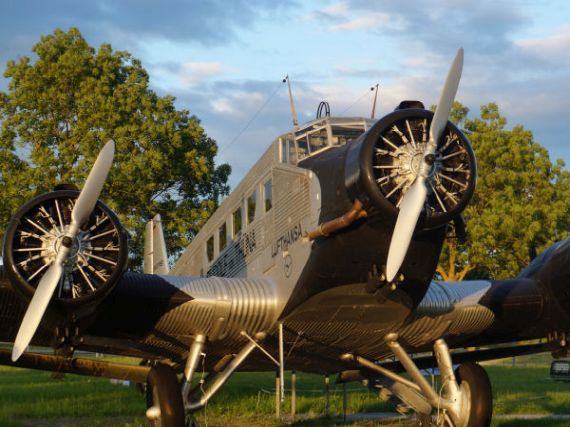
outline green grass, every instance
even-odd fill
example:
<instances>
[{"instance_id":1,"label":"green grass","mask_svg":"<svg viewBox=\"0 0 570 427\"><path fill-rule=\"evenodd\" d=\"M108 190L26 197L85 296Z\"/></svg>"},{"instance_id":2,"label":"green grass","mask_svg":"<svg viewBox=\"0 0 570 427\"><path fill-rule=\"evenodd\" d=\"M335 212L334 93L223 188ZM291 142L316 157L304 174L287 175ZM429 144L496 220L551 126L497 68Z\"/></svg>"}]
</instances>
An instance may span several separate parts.
<instances>
[{"instance_id":1,"label":"green grass","mask_svg":"<svg viewBox=\"0 0 570 427\"><path fill-rule=\"evenodd\" d=\"M143 395L135 388L112 384L106 379L67 375L61 380L53 380L50 373L4 367L0 367L0 427L45 426L113 426L130 427L147 425L144 417L145 403ZM499 416L506 414L570 414L570 383L553 382L549 378L550 355L527 357L518 357L513 368L511 359L485 364L493 385L494 393L494 413ZM238 373L232 377L228 383L212 400L205 411L199 412L198 421L203 423L206 416L209 426L251 425L268 426L284 425L275 419L275 378L274 373ZM298 425L340 425L338 418L328 420L323 418L325 406L323 376L297 373L297 413L309 417ZM349 384L348 413L367 412L386 412L393 411L392 405L379 401L376 394L359 384ZM331 384L330 413L339 415L342 411L342 386ZM557 426L570 425L570 420L525 420L524 425ZM503 427L521 425L521 420L495 418L493 425ZM282 414L290 414L290 400L288 396L282 408ZM360 422L353 425L377 425L376 421L367 423ZM289 388L289 373L285 382ZM331 376L331 383L336 379Z\"/></svg>"}]
</instances>

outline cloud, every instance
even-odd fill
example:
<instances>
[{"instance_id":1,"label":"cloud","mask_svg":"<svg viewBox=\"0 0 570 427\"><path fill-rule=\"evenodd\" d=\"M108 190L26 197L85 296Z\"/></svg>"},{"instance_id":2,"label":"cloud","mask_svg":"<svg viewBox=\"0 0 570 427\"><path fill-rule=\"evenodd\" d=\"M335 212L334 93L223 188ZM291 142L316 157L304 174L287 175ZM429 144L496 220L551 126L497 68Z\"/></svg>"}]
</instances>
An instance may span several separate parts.
<instances>
[{"instance_id":1,"label":"cloud","mask_svg":"<svg viewBox=\"0 0 570 427\"><path fill-rule=\"evenodd\" d=\"M214 111L221 113L229 113L234 115L243 119L248 119L248 113L251 117L254 111L258 111L263 107L268 96L255 91L254 92L232 91L225 91L227 97L215 99L211 104Z\"/></svg>"},{"instance_id":2,"label":"cloud","mask_svg":"<svg viewBox=\"0 0 570 427\"><path fill-rule=\"evenodd\" d=\"M52 33L55 28L66 30L72 26L78 27L87 40L94 45L111 40L122 49L126 49L135 52L142 50L149 40L161 39L175 42L194 43L210 46L234 42L239 36L239 31L252 28L259 19L273 19L294 6L293 0L286 0L277 2L270 0L212 0L204 1L166 0L158 2L153 0L94 0L86 2L71 0L61 0L54 2L31 0L5 1L0 19L0 38L2 42L0 53L0 61L4 62L23 54L29 55L32 45L39 41L40 36Z\"/></svg>"},{"instance_id":3,"label":"cloud","mask_svg":"<svg viewBox=\"0 0 570 427\"><path fill-rule=\"evenodd\" d=\"M529 17L525 16L521 10L520 3L513 1L497 2L493 0L481 0L474 2L467 0L445 0L438 2L427 0L416 0L411 7L410 2L392 1L376 2L365 0L346 0L343 4L346 10L341 21L326 27L338 31L343 30L370 29L399 42L409 50L426 49L440 53L462 46L472 52L484 52L493 54L511 46L510 36L513 32L529 22ZM314 16L325 16L339 20L340 17L326 12L326 8L313 12Z\"/></svg>"},{"instance_id":4,"label":"cloud","mask_svg":"<svg viewBox=\"0 0 570 427\"><path fill-rule=\"evenodd\" d=\"M327 24L323 27L330 32L334 32L357 31L375 28L379 26L391 27L397 23L397 19L389 14L370 10L363 13L354 13L351 6L346 2L339 2L323 8L315 10L308 14L304 19Z\"/></svg>"},{"instance_id":5,"label":"cloud","mask_svg":"<svg viewBox=\"0 0 570 427\"><path fill-rule=\"evenodd\" d=\"M226 98L222 98L212 101L212 103L211 103L213 110L219 113L235 113L235 110L231 104L230 100Z\"/></svg>"},{"instance_id":6,"label":"cloud","mask_svg":"<svg viewBox=\"0 0 570 427\"><path fill-rule=\"evenodd\" d=\"M360 78L368 80L369 82L373 82L379 79L383 80L401 76L402 72L394 69L374 68L361 68L345 64L340 64L333 67L335 75L345 77Z\"/></svg>"},{"instance_id":7,"label":"cloud","mask_svg":"<svg viewBox=\"0 0 570 427\"><path fill-rule=\"evenodd\" d=\"M566 25L559 28L553 35L540 38L524 39L515 43L523 48L539 52L543 52L547 51L548 54L559 54L563 51L567 51L570 46L570 25Z\"/></svg>"},{"instance_id":8,"label":"cloud","mask_svg":"<svg viewBox=\"0 0 570 427\"><path fill-rule=\"evenodd\" d=\"M291 117L286 86L280 79L275 81L263 80L248 80L242 81L218 79L205 81L201 85L191 86L185 91L177 93L177 105L182 108L188 108L200 118L202 124L208 135L216 140L219 148L217 162L229 162L232 166L231 184L234 188L239 181L274 139L291 128ZM300 81L296 86L296 93L306 93L307 89ZM301 102L298 107L302 110L304 106Z\"/></svg>"},{"instance_id":9,"label":"cloud","mask_svg":"<svg viewBox=\"0 0 570 427\"><path fill-rule=\"evenodd\" d=\"M348 6L346 2L337 2L339 3L334 3L331 5L323 9L323 12L330 15L335 16L345 15L348 11Z\"/></svg>"},{"instance_id":10,"label":"cloud","mask_svg":"<svg viewBox=\"0 0 570 427\"><path fill-rule=\"evenodd\" d=\"M570 50L570 25L565 25L554 29L553 34L545 36L532 38L520 39L514 41L514 46L520 50L522 54L532 57L532 60L540 60L542 64L546 63L550 64L554 62L558 63L563 62L570 64L570 58L568 54Z\"/></svg>"},{"instance_id":11,"label":"cloud","mask_svg":"<svg viewBox=\"0 0 570 427\"><path fill-rule=\"evenodd\" d=\"M381 14L373 14L375 15L365 16L350 20L330 26L328 30L333 32L342 31L356 31L365 29L374 28L384 23L388 22L388 16Z\"/></svg>"},{"instance_id":12,"label":"cloud","mask_svg":"<svg viewBox=\"0 0 570 427\"><path fill-rule=\"evenodd\" d=\"M304 17L305 20L314 21L329 21L336 22L344 20L344 16L348 13L348 7L347 3L343 1L343 2L334 3L324 8L315 10L310 13Z\"/></svg>"},{"instance_id":13,"label":"cloud","mask_svg":"<svg viewBox=\"0 0 570 427\"><path fill-rule=\"evenodd\" d=\"M182 64L182 71L180 75L180 80L187 85L196 83L212 77L221 75L224 71L220 62L191 62L189 63Z\"/></svg>"}]
</instances>

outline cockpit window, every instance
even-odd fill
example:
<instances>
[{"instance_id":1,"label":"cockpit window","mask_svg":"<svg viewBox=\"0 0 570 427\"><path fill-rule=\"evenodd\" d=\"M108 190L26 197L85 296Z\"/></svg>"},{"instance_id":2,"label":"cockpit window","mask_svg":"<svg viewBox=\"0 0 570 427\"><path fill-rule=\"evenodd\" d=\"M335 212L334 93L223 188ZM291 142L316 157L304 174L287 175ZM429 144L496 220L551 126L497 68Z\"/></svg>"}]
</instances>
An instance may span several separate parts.
<instances>
[{"instance_id":1,"label":"cockpit window","mask_svg":"<svg viewBox=\"0 0 570 427\"><path fill-rule=\"evenodd\" d=\"M327 133L326 128L322 128L314 132L309 133L308 136L310 151L311 154L328 146L328 137Z\"/></svg>"},{"instance_id":2,"label":"cockpit window","mask_svg":"<svg viewBox=\"0 0 570 427\"><path fill-rule=\"evenodd\" d=\"M336 118L328 117L310 122L300 128L296 128L292 133L282 135L279 139L278 153L279 161L283 163L296 164L300 161L316 154L331 147L344 145L354 140L360 136L373 124L372 120L357 117L353 118Z\"/></svg>"},{"instance_id":3,"label":"cockpit window","mask_svg":"<svg viewBox=\"0 0 570 427\"><path fill-rule=\"evenodd\" d=\"M344 145L348 143L357 138L365 132L363 126L356 126L352 127L346 126L336 126L331 126L333 135L332 142L334 146Z\"/></svg>"},{"instance_id":4,"label":"cockpit window","mask_svg":"<svg viewBox=\"0 0 570 427\"><path fill-rule=\"evenodd\" d=\"M303 159L309 155L309 150L306 135L303 135L301 138L297 139L296 144L297 142L297 156L299 160Z\"/></svg>"}]
</instances>

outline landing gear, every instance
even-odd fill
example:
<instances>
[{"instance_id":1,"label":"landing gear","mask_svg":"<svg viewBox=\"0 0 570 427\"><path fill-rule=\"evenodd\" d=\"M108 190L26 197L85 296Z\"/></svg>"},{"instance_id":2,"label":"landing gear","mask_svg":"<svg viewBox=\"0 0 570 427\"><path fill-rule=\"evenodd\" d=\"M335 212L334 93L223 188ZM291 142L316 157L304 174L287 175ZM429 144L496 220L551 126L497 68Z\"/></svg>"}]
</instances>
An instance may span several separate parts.
<instances>
[{"instance_id":1,"label":"landing gear","mask_svg":"<svg viewBox=\"0 0 570 427\"><path fill-rule=\"evenodd\" d=\"M454 427L458 426L465 427L485 427L491 425L492 411L492 400L491 385L486 371L479 365L475 363L462 363L455 371L455 375L457 379L463 403L463 413L464 417L461 424L455 424L448 413L428 414L416 413L416 418L419 426L437 426Z\"/></svg>"},{"instance_id":2,"label":"landing gear","mask_svg":"<svg viewBox=\"0 0 570 427\"><path fill-rule=\"evenodd\" d=\"M147 380L147 410L146 414L153 427L185 427L185 415L179 383L175 373L173 369L163 364L158 364L150 370Z\"/></svg>"},{"instance_id":3,"label":"landing gear","mask_svg":"<svg viewBox=\"0 0 570 427\"><path fill-rule=\"evenodd\" d=\"M443 339L437 340L434 344L434 352L441 375L441 386L437 387L430 384L422 374L414 362L398 342L398 334L388 334L385 339L387 344L410 376L411 381L371 361L356 355L346 354L342 356L342 360L351 360L365 368L379 373L393 382L388 388L390 392L415 412L418 425L422 426L471 427L486 427L490 425L492 414L492 397L490 381L484 369L475 363L464 363L454 372L448 347Z\"/></svg>"},{"instance_id":4,"label":"landing gear","mask_svg":"<svg viewBox=\"0 0 570 427\"><path fill-rule=\"evenodd\" d=\"M203 408L209 400L222 386L256 347L261 348L258 342L263 340L267 334L263 332L257 332L252 339L245 332L241 333L249 339L239 352L231 357L218 372L208 375L204 383L201 382L199 387L191 388L192 380L200 359L203 355L202 351L206 343L206 336L202 334L196 335L188 353L188 357L184 372L181 386L173 369L163 364L158 364L151 369L147 377L147 410L146 414L153 427L197 427L198 425L192 414Z\"/></svg>"},{"instance_id":5,"label":"landing gear","mask_svg":"<svg viewBox=\"0 0 570 427\"><path fill-rule=\"evenodd\" d=\"M467 427L490 426L492 415L492 396L490 380L485 370L479 365L475 363L463 363L456 369L455 374L461 388L464 388L464 393L469 394L470 407Z\"/></svg>"}]
</instances>

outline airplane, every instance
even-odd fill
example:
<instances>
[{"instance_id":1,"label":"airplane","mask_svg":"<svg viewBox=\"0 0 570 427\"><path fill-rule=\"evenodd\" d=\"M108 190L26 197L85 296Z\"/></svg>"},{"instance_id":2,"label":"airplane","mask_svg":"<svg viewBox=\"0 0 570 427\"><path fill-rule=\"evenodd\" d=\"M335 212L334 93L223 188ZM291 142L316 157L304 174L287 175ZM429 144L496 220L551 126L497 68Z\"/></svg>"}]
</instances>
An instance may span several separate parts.
<instances>
[{"instance_id":1,"label":"airplane","mask_svg":"<svg viewBox=\"0 0 570 427\"><path fill-rule=\"evenodd\" d=\"M285 369L325 374L338 373L341 381L382 377L381 386L416 414L418 425L438 424L457 427L489 426L493 414L490 380L478 361L549 351L557 355L566 355L570 315L570 238L555 243L511 280L481 280L452 283L433 280L442 247L451 227L459 237L467 228L461 215L474 193L477 171L475 155L466 135L448 120L463 68L463 50L459 50L451 66L435 112L424 109L420 101L403 101L395 110L379 120L356 117L320 117L278 137L209 219L170 270L159 216L147 223L143 274L127 271L128 235L111 209L98 199L113 160L114 142L106 143L80 192L66 185L27 202L13 217L5 233L0 289L0 341L14 343L12 351L0 349L0 364L121 379L147 384L147 418L155 425L170 427L197 425L195 417L235 371L279 371L281 379ZM77 350L138 357L145 362L136 366L77 357ZM426 380L421 369L437 366L441 375L439 387ZM53 354L26 352L29 344L54 348ZM204 366L208 373L204 383L196 385L196 371ZM522 346L520 340L536 340Z\"/></svg>"}]
</instances>

